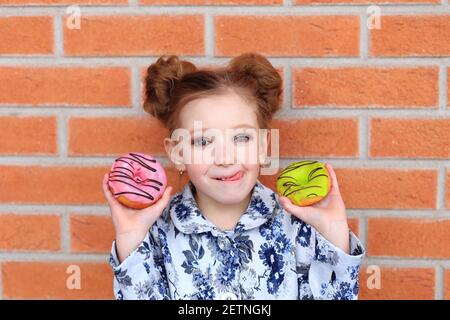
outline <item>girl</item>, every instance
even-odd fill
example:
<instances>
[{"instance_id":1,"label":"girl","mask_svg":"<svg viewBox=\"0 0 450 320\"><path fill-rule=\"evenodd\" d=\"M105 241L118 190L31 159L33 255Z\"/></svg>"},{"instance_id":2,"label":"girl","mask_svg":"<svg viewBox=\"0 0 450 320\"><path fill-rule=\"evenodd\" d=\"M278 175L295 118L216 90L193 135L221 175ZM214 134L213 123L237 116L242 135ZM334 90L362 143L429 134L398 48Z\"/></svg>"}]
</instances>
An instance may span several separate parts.
<instances>
[{"instance_id":1,"label":"girl","mask_svg":"<svg viewBox=\"0 0 450 320\"><path fill-rule=\"evenodd\" d=\"M345 208L333 168L328 163L326 167L332 179L332 187L326 198L312 206L299 207L262 184L258 179L262 163L245 161L237 156L239 150L250 150L257 145L257 153L266 155L267 151L253 131L269 127L272 116L281 106L282 80L277 71L264 56L254 53L246 53L232 59L226 67L213 69L198 69L190 62L182 61L176 56L162 56L147 70L145 110L163 122L168 127L171 137L163 140L168 157L181 174L187 172L189 179L183 190L171 197L172 186L167 187L161 199L151 207L140 210L126 209L112 195L107 187L108 173L103 178L103 191L110 207L116 235L112 244L110 263L114 273L114 291L116 299L356 299L358 292L358 275L365 251L359 240L348 227ZM172 134L176 129L183 129L194 134L194 138L177 141ZM186 149L202 154L202 161L193 161L185 154ZM194 124L200 120L202 128L215 129L216 136L197 130ZM180 143L185 147L180 158L173 152ZM217 134L232 129L233 134L217 140Z\"/></svg>"}]
</instances>

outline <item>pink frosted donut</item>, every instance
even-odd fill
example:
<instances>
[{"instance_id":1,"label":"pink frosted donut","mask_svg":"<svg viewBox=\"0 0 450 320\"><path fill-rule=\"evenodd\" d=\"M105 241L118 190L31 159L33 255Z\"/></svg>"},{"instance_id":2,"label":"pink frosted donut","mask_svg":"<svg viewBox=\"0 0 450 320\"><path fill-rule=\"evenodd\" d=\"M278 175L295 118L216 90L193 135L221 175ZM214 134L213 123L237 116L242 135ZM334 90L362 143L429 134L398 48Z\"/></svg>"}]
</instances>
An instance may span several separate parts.
<instances>
[{"instance_id":1,"label":"pink frosted donut","mask_svg":"<svg viewBox=\"0 0 450 320\"><path fill-rule=\"evenodd\" d=\"M111 191L115 198L124 205L130 208L137 209L145 208L155 203L162 195L167 185L167 177L164 169L158 161L149 155L134 152L122 156L116 159L111 168L109 175L108 184Z\"/></svg>"}]
</instances>

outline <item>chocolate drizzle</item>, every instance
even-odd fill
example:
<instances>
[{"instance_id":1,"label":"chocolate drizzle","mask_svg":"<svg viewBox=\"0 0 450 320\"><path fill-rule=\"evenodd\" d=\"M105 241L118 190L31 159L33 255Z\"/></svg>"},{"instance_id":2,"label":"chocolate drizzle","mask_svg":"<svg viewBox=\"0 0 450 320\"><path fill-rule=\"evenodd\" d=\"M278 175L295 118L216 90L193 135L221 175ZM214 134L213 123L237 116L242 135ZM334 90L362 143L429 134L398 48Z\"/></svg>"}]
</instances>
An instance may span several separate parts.
<instances>
[{"instance_id":1,"label":"chocolate drizzle","mask_svg":"<svg viewBox=\"0 0 450 320\"><path fill-rule=\"evenodd\" d=\"M318 185L313 185L304 187L298 184L297 180L288 173L293 171L303 166L308 166L316 163L319 161L303 161L301 162L297 162L288 166L288 167L283 170L281 174L277 178L277 180L282 179L289 179L294 181L288 181L283 183L282 185L287 188L283 191L283 196L288 196L299 191L312 188L317 188L322 189L322 187ZM310 171L308 175L308 182L309 182L317 178L322 176L327 177L327 174L319 174L313 177L312 175L317 171L323 169L323 167L318 167ZM310 193L305 196L307 198L311 197L318 196L318 194L314 193Z\"/></svg>"},{"instance_id":2,"label":"chocolate drizzle","mask_svg":"<svg viewBox=\"0 0 450 320\"><path fill-rule=\"evenodd\" d=\"M128 168L123 165L116 165L110 173L110 177L109 181L114 182L119 182L127 185L137 190L138 192L127 191L114 193L114 196L117 196L125 194L133 194L150 200L154 200L153 195L143 190L140 186L150 187L156 189L154 190L160 191L163 183L157 180L153 179L146 179L141 181L137 181L134 177L134 171ZM130 153L126 156L119 157L114 161L117 163L122 162L128 165L134 169L132 162L136 162L144 168L153 172L158 170L145 162L157 163L155 159L151 159L135 153ZM134 182L138 182L137 185L127 182L126 180L130 180ZM151 184L142 184L150 181Z\"/></svg>"}]
</instances>

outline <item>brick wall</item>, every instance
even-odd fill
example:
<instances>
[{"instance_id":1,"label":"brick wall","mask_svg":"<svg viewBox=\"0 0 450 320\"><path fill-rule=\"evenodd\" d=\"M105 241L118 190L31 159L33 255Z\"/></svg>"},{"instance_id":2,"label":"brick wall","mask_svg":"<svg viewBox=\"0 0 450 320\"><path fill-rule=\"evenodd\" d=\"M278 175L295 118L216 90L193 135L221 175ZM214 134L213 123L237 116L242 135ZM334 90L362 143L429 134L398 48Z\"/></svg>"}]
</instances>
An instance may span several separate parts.
<instances>
[{"instance_id":1,"label":"brick wall","mask_svg":"<svg viewBox=\"0 0 450 320\"><path fill-rule=\"evenodd\" d=\"M273 125L280 128L282 167L301 158L329 161L335 168L353 229L367 246L368 256L361 274L361 299L450 299L450 103L448 97L450 81L450 6L447 0L264 0L193 1L159 0L0 0L0 299L31 298L112 298L112 274L107 263L113 232L108 209L101 190L101 178L118 155L132 150L154 154L167 168L170 182L178 192L187 180L180 181L164 155L162 140L167 131L141 110L142 94L141 82L146 67L163 53L175 53L201 65L224 63L231 57L246 51L257 51L267 56L283 76L285 87L282 110ZM81 289L67 289L70 266L78 266L81 273ZM81 28L74 29L67 24L73 17L67 7L81 4ZM381 289L370 289L366 284L374 265L381 270ZM372 4L381 12L380 28L373 28L373 11L367 11ZM261 180L273 188L274 176L263 176Z\"/></svg>"}]
</instances>

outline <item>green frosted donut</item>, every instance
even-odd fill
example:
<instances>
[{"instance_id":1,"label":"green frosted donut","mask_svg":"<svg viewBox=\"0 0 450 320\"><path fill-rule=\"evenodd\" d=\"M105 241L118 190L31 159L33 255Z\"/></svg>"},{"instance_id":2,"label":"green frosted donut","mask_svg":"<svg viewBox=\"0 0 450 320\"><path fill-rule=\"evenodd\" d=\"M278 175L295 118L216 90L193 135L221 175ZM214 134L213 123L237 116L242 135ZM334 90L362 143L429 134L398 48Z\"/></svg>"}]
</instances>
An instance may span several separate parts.
<instances>
[{"instance_id":1,"label":"green frosted donut","mask_svg":"<svg viewBox=\"0 0 450 320\"><path fill-rule=\"evenodd\" d=\"M284 196L290 199L295 204L299 206L308 206L320 201L322 199L327 195L331 187L331 179L327 170L324 164L318 161L310 160L306 160L304 161L296 162L283 169L277 178L276 183L277 192L280 196Z\"/></svg>"}]
</instances>

